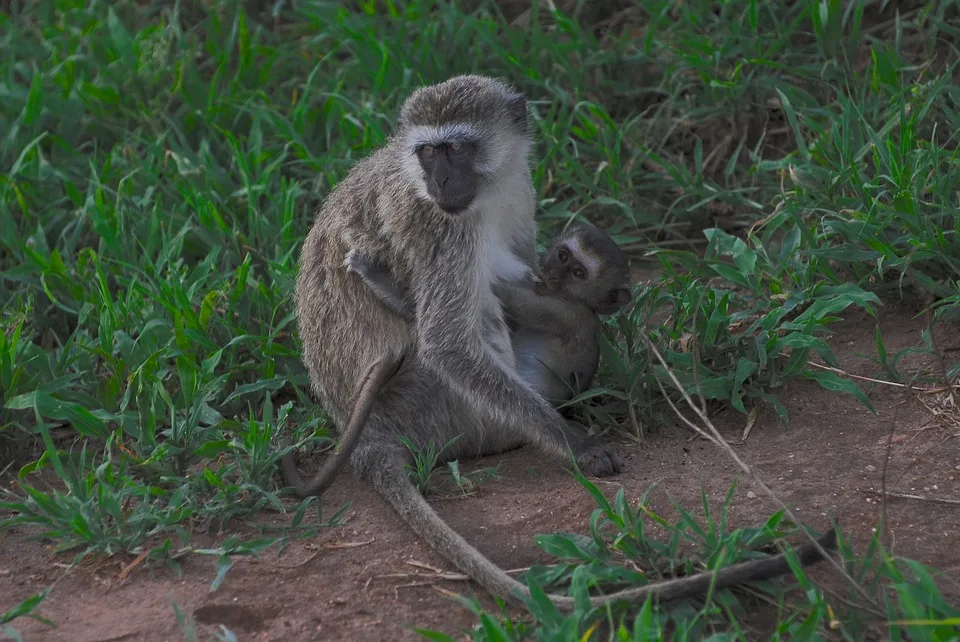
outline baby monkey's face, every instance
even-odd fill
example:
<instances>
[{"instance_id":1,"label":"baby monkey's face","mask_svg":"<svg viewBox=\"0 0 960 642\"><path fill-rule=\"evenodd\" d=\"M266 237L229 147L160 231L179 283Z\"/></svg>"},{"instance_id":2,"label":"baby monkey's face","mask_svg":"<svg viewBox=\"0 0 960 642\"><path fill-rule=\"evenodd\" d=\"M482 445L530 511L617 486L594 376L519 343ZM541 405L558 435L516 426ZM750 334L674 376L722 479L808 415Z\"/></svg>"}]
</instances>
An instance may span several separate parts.
<instances>
[{"instance_id":1,"label":"baby monkey's face","mask_svg":"<svg viewBox=\"0 0 960 642\"><path fill-rule=\"evenodd\" d=\"M583 249L579 244L575 235L570 235L559 240L550 248L543 261L541 268L541 291L552 293L557 293L561 292L575 296L594 282L599 273L600 262Z\"/></svg>"},{"instance_id":2,"label":"baby monkey's face","mask_svg":"<svg viewBox=\"0 0 960 642\"><path fill-rule=\"evenodd\" d=\"M542 261L540 282L535 285L537 294L560 294L584 303L597 312L608 314L622 306L629 298L628 261L613 240L592 226L580 226L569 231L557 239Z\"/></svg>"}]
</instances>

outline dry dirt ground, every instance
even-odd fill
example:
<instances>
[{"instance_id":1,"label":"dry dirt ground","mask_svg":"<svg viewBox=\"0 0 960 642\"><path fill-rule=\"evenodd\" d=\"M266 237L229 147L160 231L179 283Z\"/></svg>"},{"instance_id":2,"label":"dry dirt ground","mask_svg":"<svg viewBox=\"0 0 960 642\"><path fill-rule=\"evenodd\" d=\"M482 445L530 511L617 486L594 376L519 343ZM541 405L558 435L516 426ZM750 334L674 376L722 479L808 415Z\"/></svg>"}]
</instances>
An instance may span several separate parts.
<instances>
[{"instance_id":1,"label":"dry dirt ground","mask_svg":"<svg viewBox=\"0 0 960 642\"><path fill-rule=\"evenodd\" d=\"M278 557L272 550L258 558L239 559L217 591L209 591L216 572L216 557L184 557L181 577L168 568L139 565L122 583L118 573L132 558L120 555L75 569L59 583L39 611L58 625L54 630L25 618L13 622L28 642L154 641L186 639L172 612L172 601L196 619L205 640L215 624L225 624L242 640L415 640L414 625L459 635L474 622L471 614L434 589L438 587L474 595L476 586L460 581L425 582L408 562L417 561L445 570L454 570L413 536L390 509L365 486L344 473L329 493L325 514L351 501L345 526L323 530L318 538L292 542ZM882 385L869 392L880 416L874 416L849 396L824 391L813 382L795 381L781 395L793 421L784 429L770 411L764 411L746 443L735 448L804 521L822 530L828 513L840 516L843 529L861 552L879 515L878 495L888 434L895 423L887 488L928 497L960 499L960 427L948 417L936 417L934 394L921 403L917 394ZM484 483L473 496L434 502L441 515L481 551L506 568L516 568L550 560L531 542L534 534L564 530L585 531L594 503L568 473L523 449L477 463L486 466L500 464L500 478ZM660 482L652 504L656 510L668 509L667 492L689 509L697 508L701 486L718 507L737 472L728 457L711 444L673 430L662 430L642 444L621 444L625 472L599 485L611 497L621 485L633 501L654 482ZM960 580L960 505L900 498L889 500L889 519L896 552L941 569L948 576L941 583L952 604L959 602L956 580ZM19 530L7 533L0 558L0 613L59 578L68 559ZM875 354L873 320L851 311L832 340L843 368L854 374L884 378L878 367L857 356ZM887 305L880 322L890 351L921 344L922 322L908 310ZM743 478L732 501L732 527L758 525L776 507ZM714 420L732 441L738 438L745 419L734 411L723 411ZM959 349L949 339L960 336L953 328L937 332L941 349ZM273 523L287 523L288 517L275 516Z\"/></svg>"}]
</instances>

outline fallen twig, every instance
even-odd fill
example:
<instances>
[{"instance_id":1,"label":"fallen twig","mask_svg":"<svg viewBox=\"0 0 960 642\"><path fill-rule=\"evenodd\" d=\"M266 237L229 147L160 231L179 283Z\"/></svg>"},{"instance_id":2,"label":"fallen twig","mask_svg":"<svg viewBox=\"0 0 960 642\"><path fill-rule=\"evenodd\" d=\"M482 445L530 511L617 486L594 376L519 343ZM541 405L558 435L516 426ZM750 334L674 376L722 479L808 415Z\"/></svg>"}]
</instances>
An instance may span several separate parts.
<instances>
[{"instance_id":1,"label":"fallen twig","mask_svg":"<svg viewBox=\"0 0 960 642\"><path fill-rule=\"evenodd\" d=\"M846 377L887 386L905 388L910 387L916 392L921 395L926 395L955 390L960 386L956 384L931 388L920 388L907 384L874 378L853 374L838 368L828 366L811 361L807 361L806 365L811 366L837 374Z\"/></svg>"},{"instance_id":2,"label":"fallen twig","mask_svg":"<svg viewBox=\"0 0 960 642\"><path fill-rule=\"evenodd\" d=\"M277 564L273 564L274 568L290 569L294 569L302 567L309 563L319 555L323 551L358 547L368 545L376 541L374 538L369 540L360 542L342 542L331 544L327 544L320 547L316 550L304 560L296 564L291 565Z\"/></svg>"},{"instance_id":3,"label":"fallen twig","mask_svg":"<svg viewBox=\"0 0 960 642\"><path fill-rule=\"evenodd\" d=\"M954 499L935 497L917 495L892 491L887 491L883 493L888 497L911 499L921 501L953 505L960 505L960 500Z\"/></svg>"},{"instance_id":4,"label":"fallen twig","mask_svg":"<svg viewBox=\"0 0 960 642\"><path fill-rule=\"evenodd\" d=\"M369 540L357 542L339 542L337 543L324 545L323 549L327 550L331 550L349 548L354 548L368 545L376 541L375 538Z\"/></svg>"},{"instance_id":5,"label":"fallen twig","mask_svg":"<svg viewBox=\"0 0 960 642\"><path fill-rule=\"evenodd\" d=\"M456 572L449 572L423 565L431 573L392 573L373 576L369 579L394 579L421 578L435 580L460 581L468 581L471 579L468 575ZM515 568L504 571L508 574L516 574L528 571L531 567ZM411 565L419 565L415 563Z\"/></svg>"},{"instance_id":6,"label":"fallen twig","mask_svg":"<svg viewBox=\"0 0 960 642\"><path fill-rule=\"evenodd\" d=\"M741 441L744 442L748 439L749 435L753 428L756 423L759 414L758 411L758 407L754 406L749 413L747 421L741 437Z\"/></svg>"},{"instance_id":7,"label":"fallen twig","mask_svg":"<svg viewBox=\"0 0 960 642\"><path fill-rule=\"evenodd\" d=\"M145 560L151 551L147 549L138 554L133 560L122 568L119 574L118 578L121 584L122 585L127 579L132 570Z\"/></svg>"},{"instance_id":8,"label":"fallen twig","mask_svg":"<svg viewBox=\"0 0 960 642\"><path fill-rule=\"evenodd\" d=\"M658 377L658 383L665 399L677 416L689 427L702 435L725 451L747 475L760 487L762 491L782 509L789 519L798 525L803 523L786 504L767 486L753 469L737 455L736 451L725 440L703 411L693 401L648 335L644 334L644 339L650 353L654 354L687 404L695 413L703 424L709 430L709 434L685 417L670 399ZM847 572L840 563L835 560L806 529L801 529L805 537L813 543L814 547L831 566L844 577L874 610L880 611L872 597Z\"/></svg>"}]
</instances>

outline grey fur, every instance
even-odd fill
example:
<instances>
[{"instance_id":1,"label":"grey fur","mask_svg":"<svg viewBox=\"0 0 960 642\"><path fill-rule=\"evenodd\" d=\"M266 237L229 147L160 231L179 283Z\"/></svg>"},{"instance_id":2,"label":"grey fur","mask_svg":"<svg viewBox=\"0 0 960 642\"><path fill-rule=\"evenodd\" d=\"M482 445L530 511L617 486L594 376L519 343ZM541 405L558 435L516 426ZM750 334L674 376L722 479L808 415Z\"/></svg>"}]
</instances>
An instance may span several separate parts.
<instances>
[{"instance_id":1,"label":"grey fur","mask_svg":"<svg viewBox=\"0 0 960 642\"><path fill-rule=\"evenodd\" d=\"M523 97L502 82L478 76L463 76L416 91L403 106L397 133L382 147L356 165L325 200L304 243L295 294L303 356L315 394L335 424L343 426L354 404L352 390L376 359L402 364L377 394L351 460L356 475L371 482L376 490L425 541L491 593L513 599L529 591L482 555L441 520L409 480L403 465L411 456L396 438L403 434L419 447L460 437L443 454L443 459L471 458L530 444L560 462L571 449L580 468L592 476L619 472L622 463L615 450L568 426L556 410L517 376L505 317L491 286L495 280L534 270L534 194L526 156L530 147L525 117L518 116ZM467 123L483 145L478 171L481 175L474 204L456 215L446 214L426 198L410 137L430 134L416 127L448 128ZM399 286L411 292L415 305L415 324L381 304L369 287L343 266L349 250L355 250L384 267ZM649 593L668 595L671 585L656 585L597 599L598 603L622 599L643 600ZM572 598L552 596L560 608L573 609Z\"/></svg>"}]
</instances>

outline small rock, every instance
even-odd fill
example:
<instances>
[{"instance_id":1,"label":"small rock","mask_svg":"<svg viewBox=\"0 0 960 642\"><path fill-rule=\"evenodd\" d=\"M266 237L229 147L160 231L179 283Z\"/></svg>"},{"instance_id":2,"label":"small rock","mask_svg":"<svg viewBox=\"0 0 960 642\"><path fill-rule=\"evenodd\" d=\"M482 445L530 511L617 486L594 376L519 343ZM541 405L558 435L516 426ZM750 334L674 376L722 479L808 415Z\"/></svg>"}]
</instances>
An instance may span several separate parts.
<instances>
[{"instance_id":1,"label":"small rock","mask_svg":"<svg viewBox=\"0 0 960 642\"><path fill-rule=\"evenodd\" d=\"M872 465L868 465L864 468L869 472L874 472L876 471L876 467Z\"/></svg>"},{"instance_id":2,"label":"small rock","mask_svg":"<svg viewBox=\"0 0 960 642\"><path fill-rule=\"evenodd\" d=\"M754 499L756 498L756 494L752 491L750 491L747 493L747 497L750 499Z\"/></svg>"}]
</instances>

